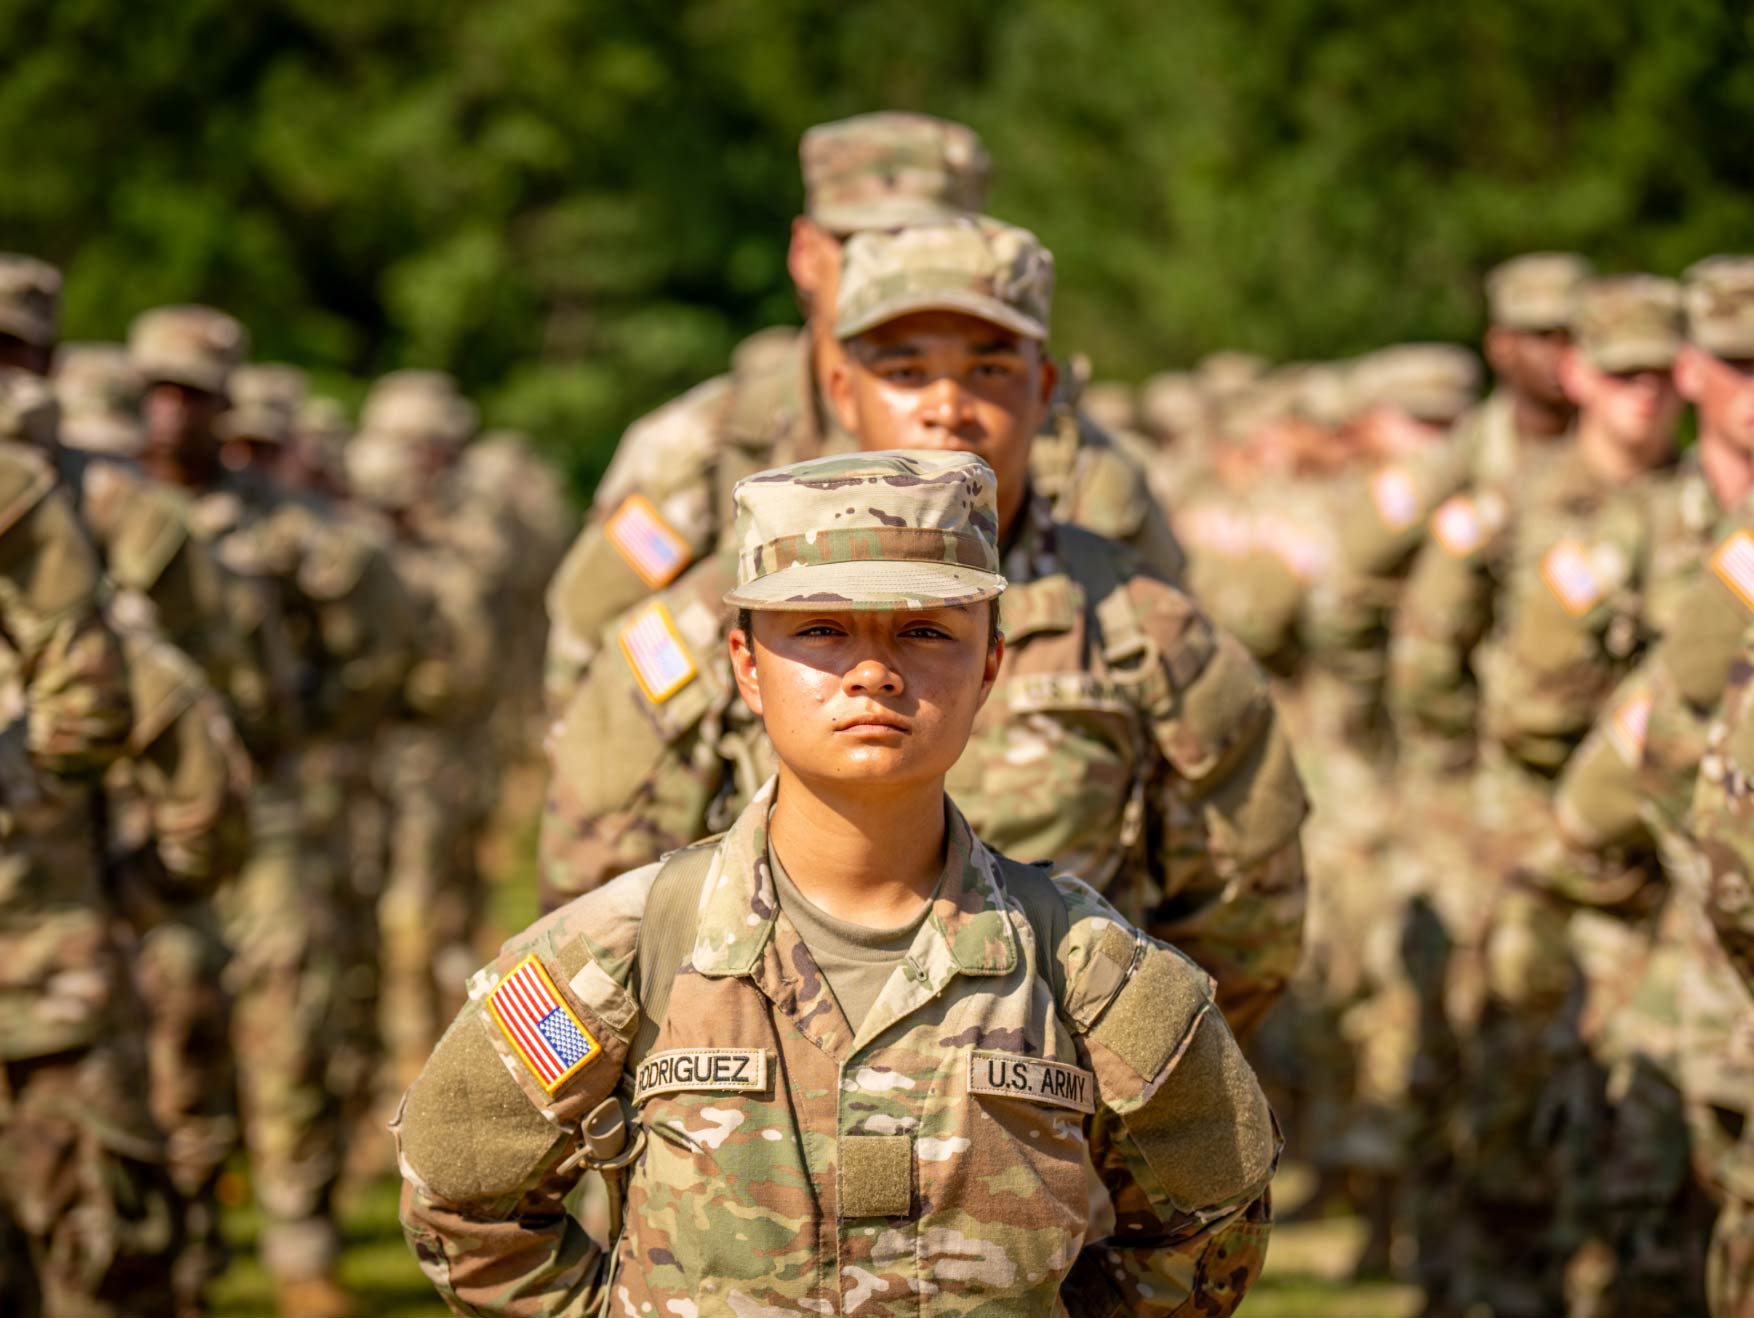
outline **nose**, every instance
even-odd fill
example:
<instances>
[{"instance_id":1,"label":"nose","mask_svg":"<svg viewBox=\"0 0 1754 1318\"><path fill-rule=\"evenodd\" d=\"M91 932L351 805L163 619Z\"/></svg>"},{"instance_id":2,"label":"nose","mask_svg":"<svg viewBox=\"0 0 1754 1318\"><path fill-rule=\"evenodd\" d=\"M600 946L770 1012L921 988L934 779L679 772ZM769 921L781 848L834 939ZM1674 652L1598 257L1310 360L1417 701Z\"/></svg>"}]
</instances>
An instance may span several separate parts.
<instances>
[{"instance_id":1,"label":"nose","mask_svg":"<svg viewBox=\"0 0 1754 1318\"><path fill-rule=\"evenodd\" d=\"M929 426L953 436L966 423L968 411L968 395L953 378L945 377L934 381L928 389L924 400L923 417Z\"/></svg>"},{"instance_id":2,"label":"nose","mask_svg":"<svg viewBox=\"0 0 1754 1318\"><path fill-rule=\"evenodd\" d=\"M905 688L905 682L900 673L884 659L874 656L862 660L846 673L843 679L843 691L849 695L874 695L899 696Z\"/></svg>"}]
</instances>

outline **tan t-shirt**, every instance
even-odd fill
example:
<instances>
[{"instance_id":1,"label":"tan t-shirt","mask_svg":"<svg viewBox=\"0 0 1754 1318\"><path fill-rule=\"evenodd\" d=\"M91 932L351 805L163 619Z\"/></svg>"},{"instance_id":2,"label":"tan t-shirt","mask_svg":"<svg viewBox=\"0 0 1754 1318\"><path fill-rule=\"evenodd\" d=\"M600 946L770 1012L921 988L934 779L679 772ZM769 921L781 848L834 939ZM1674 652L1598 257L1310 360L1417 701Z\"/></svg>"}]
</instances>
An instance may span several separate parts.
<instances>
[{"instance_id":1,"label":"tan t-shirt","mask_svg":"<svg viewBox=\"0 0 1754 1318\"><path fill-rule=\"evenodd\" d=\"M935 899L936 893L923 904L919 913L905 925L887 929L877 929L841 920L816 907L795 887L770 846L768 853L781 909L792 922L840 1006L849 1026L856 1032L876 1002L895 967L905 958Z\"/></svg>"}]
</instances>

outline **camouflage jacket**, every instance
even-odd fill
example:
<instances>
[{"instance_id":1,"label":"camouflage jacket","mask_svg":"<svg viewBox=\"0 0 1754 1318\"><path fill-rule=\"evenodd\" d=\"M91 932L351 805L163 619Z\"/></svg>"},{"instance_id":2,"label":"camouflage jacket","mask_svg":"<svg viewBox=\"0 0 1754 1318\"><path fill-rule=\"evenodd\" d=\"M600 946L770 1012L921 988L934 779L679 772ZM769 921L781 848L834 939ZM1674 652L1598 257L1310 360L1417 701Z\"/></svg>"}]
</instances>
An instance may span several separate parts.
<instances>
[{"instance_id":1,"label":"camouflage jacket","mask_svg":"<svg viewBox=\"0 0 1754 1318\"><path fill-rule=\"evenodd\" d=\"M32 449L0 444L0 672L6 710L0 733L0 905L0 1059L24 1058L89 1046L115 1024L122 970L110 940L110 915L96 846L95 780L124 750L130 726L130 703L121 648L99 613L101 578L98 560L48 462Z\"/></svg>"},{"instance_id":2,"label":"camouflage jacket","mask_svg":"<svg viewBox=\"0 0 1754 1318\"><path fill-rule=\"evenodd\" d=\"M1174 943L1216 977L1220 1002L1240 1035L1250 1028L1282 989L1298 958L1305 893L1298 831L1306 808L1302 788L1260 667L1177 589L1141 571L1127 549L1055 520L1044 501L1035 499L1003 562L1009 588L1000 603L1006 649L1001 672L947 788L982 836L1025 861L1048 860L1079 875L1156 935ZM616 644L576 693L551 739L552 779L541 833L544 900L551 906L720 827L772 772L771 748L731 683L721 597L732 581L730 566L715 556L619 623ZM659 637L657 652L639 645L640 637Z\"/></svg>"},{"instance_id":3,"label":"camouflage jacket","mask_svg":"<svg viewBox=\"0 0 1754 1318\"><path fill-rule=\"evenodd\" d=\"M609 624L634 604L672 583L717 545L723 529L731 526L730 497L735 481L756 472L857 446L827 415L819 397L807 333L776 329L754 336L738 348L730 373L705 383L629 427L597 491L590 522L569 551L547 592L550 623L546 679L550 709L560 712L605 640ZM1062 406L1036 442L1031 459L1032 479L1061 518L1130 544L1164 578L1178 582L1186 562L1165 515L1151 494L1140 466L1088 418Z\"/></svg>"},{"instance_id":4,"label":"camouflage jacket","mask_svg":"<svg viewBox=\"0 0 1754 1318\"><path fill-rule=\"evenodd\" d=\"M1711 868L1706 908L1721 945L1746 991L1754 992L1754 629L1746 633L1731 673L1698 780L1690 820L1693 834L1699 841Z\"/></svg>"},{"instance_id":5,"label":"camouflage jacket","mask_svg":"<svg viewBox=\"0 0 1754 1318\"><path fill-rule=\"evenodd\" d=\"M1082 883L1059 880L1051 946L1039 945L1014 886L1032 876L986 849L951 806L944 884L907 957L855 1034L776 898L765 845L769 795L762 793L717 843L702 886L693 957L676 978L656 1039L630 1074L626 1058L642 1023L636 951L657 865L628 874L564 907L506 945L499 959L471 981L471 999L406 1097L396 1127L404 1176L403 1223L424 1270L459 1314L588 1315L611 1294L620 1312L722 1315L790 1312L884 1314L940 1313L1229 1314L1259 1272L1268 1225L1262 1197L1276 1157L1277 1137L1266 1103L1194 966L1136 931ZM580 1176L578 1122L616 1090L636 1106L647 1138L629 1173L627 1227L607 1260L564 1207Z\"/></svg>"}]
</instances>

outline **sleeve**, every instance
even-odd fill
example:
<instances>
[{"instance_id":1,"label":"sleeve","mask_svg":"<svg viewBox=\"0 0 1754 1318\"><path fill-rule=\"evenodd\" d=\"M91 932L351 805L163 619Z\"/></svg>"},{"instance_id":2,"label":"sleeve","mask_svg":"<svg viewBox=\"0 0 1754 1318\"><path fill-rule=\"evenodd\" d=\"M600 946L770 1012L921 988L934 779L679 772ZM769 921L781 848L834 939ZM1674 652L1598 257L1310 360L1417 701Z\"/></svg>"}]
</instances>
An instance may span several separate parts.
<instances>
[{"instance_id":1,"label":"sleeve","mask_svg":"<svg viewBox=\"0 0 1754 1318\"><path fill-rule=\"evenodd\" d=\"M1070 1311L1081 1315L1230 1314L1241 1302L1263 1267L1271 1219L1269 1187L1282 1142L1266 1098L1210 994L1209 978L1179 953L1137 933L1083 883L1063 878L1070 919L1057 953L1064 977L1062 1012L1082 1038L1097 1083L1097 1111L1092 1124L1092 1160L1114 1211L1112 1233L1085 1246L1062 1293Z\"/></svg>"},{"instance_id":2,"label":"sleeve","mask_svg":"<svg viewBox=\"0 0 1754 1318\"><path fill-rule=\"evenodd\" d=\"M1153 583L1139 595L1142 622L1160 654L1160 687L1146 686L1149 734L1161 759L1162 773L1148 790L1145 843L1162 895L1144 919L1150 933L1178 946L1217 979L1219 1002L1240 1033L1250 1030L1285 987L1300 957L1306 890L1300 833L1308 802L1264 674L1235 639L1221 632L1183 597Z\"/></svg>"},{"instance_id":3,"label":"sleeve","mask_svg":"<svg viewBox=\"0 0 1754 1318\"><path fill-rule=\"evenodd\" d=\"M1705 907L1723 949L1744 984L1754 993L1754 630L1750 632L1734 668L1719 717L1713 727L1708 762L1698 778L1690 817L1692 829L1710 868Z\"/></svg>"},{"instance_id":4,"label":"sleeve","mask_svg":"<svg viewBox=\"0 0 1754 1318\"><path fill-rule=\"evenodd\" d=\"M607 1258L568 1211L565 1202L583 1174L575 1158L581 1120L616 1090L641 1014L628 989L641 916L656 866L623 878L553 914L507 944L495 962L470 979L470 998L403 1100L393 1126L404 1183L401 1214L404 1230L422 1269L457 1314L579 1318L600 1312ZM575 1052L551 1059L534 1046L515 1004L533 991L539 1010L563 1010L575 1032Z\"/></svg>"},{"instance_id":5,"label":"sleeve","mask_svg":"<svg viewBox=\"0 0 1754 1318\"><path fill-rule=\"evenodd\" d=\"M63 492L51 489L0 535L0 628L18 652L23 673L25 709L17 730L22 750L36 770L59 776L93 776L122 753L131 725L131 707L121 646L99 614L100 569L97 558Z\"/></svg>"},{"instance_id":6,"label":"sleeve","mask_svg":"<svg viewBox=\"0 0 1754 1318\"><path fill-rule=\"evenodd\" d=\"M415 659L418 621L414 603L384 550L362 534L345 527L327 526L309 542L297 568L296 586L312 616L319 667L313 718L322 728L347 730L370 726L381 721L400 690Z\"/></svg>"}]
</instances>

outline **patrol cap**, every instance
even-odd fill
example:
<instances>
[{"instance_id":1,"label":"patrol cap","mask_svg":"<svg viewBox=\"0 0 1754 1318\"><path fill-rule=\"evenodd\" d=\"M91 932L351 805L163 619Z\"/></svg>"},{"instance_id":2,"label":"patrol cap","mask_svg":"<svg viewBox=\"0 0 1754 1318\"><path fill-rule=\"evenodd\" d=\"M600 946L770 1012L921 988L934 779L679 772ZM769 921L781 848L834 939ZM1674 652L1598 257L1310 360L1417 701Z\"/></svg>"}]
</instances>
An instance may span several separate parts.
<instances>
[{"instance_id":1,"label":"patrol cap","mask_svg":"<svg viewBox=\"0 0 1754 1318\"><path fill-rule=\"evenodd\" d=\"M478 424L478 409L459 393L455 379L445 372L409 369L390 373L374 383L361 411L360 436L435 444L458 450L474 433Z\"/></svg>"},{"instance_id":2,"label":"patrol cap","mask_svg":"<svg viewBox=\"0 0 1754 1318\"><path fill-rule=\"evenodd\" d=\"M229 385L230 407L217 421L216 430L221 439L244 439L283 445L292 438L301 408L308 392L308 376L302 369L285 363L246 364L234 372Z\"/></svg>"},{"instance_id":3,"label":"patrol cap","mask_svg":"<svg viewBox=\"0 0 1754 1318\"><path fill-rule=\"evenodd\" d=\"M1080 400L1083 409L1098 426L1110 431L1135 429L1138 424L1138 414L1133 387L1121 381L1093 381L1083 388Z\"/></svg>"},{"instance_id":4,"label":"patrol cap","mask_svg":"<svg viewBox=\"0 0 1754 1318\"><path fill-rule=\"evenodd\" d=\"M1348 361L1306 363L1297 375L1293 392L1293 405L1298 414L1324 427L1335 428L1344 424L1354 416L1358 410L1357 365Z\"/></svg>"},{"instance_id":5,"label":"patrol cap","mask_svg":"<svg viewBox=\"0 0 1754 1318\"><path fill-rule=\"evenodd\" d=\"M1754 256L1717 255L1696 263L1684 273L1684 296L1689 340L1705 351L1723 358L1738 360L1754 359Z\"/></svg>"},{"instance_id":6,"label":"patrol cap","mask_svg":"<svg viewBox=\"0 0 1754 1318\"><path fill-rule=\"evenodd\" d=\"M240 322L222 311L202 305L177 305L151 309L136 318L130 328L128 343L131 359L144 384L173 383L219 395L226 394L232 372L248 357L248 335Z\"/></svg>"},{"instance_id":7,"label":"patrol cap","mask_svg":"<svg viewBox=\"0 0 1754 1318\"><path fill-rule=\"evenodd\" d=\"M55 444L59 409L49 383L35 373L16 368L0 368L0 441L23 444L43 450L50 450Z\"/></svg>"},{"instance_id":8,"label":"patrol cap","mask_svg":"<svg viewBox=\"0 0 1754 1318\"><path fill-rule=\"evenodd\" d=\"M1032 233L982 215L905 228L894 232L870 231L856 235L847 244L835 324L835 336L844 340L910 313L932 310L963 312L1039 341L1048 338L1055 265L1051 254Z\"/></svg>"},{"instance_id":9,"label":"patrol cap","mask_svg":"<svg viewBox=\"0 0 1754 1318\"><path fill-rule=\"evenodd\" d=\"M1395 345L1369 354L1358 363L1352 375L1357 404L1362 407L1385 405L1397 407L1419 420L1435 423L1451 422L1476 401L1481 376L1479 364L1473 354L1456 345L1436 343Z\"/></svg>"},{"instance_id":10,"label":"patrol cap","mask_svg":"<svg viewBox=\"0 0 1754 1318\"><path fill-rule=\"evenodd\" d=\"M30 256L13 253L0 253L0 330L38 348L53 348L59 334L59 304L62 282L61 274L54 266Z\"/></svg>"},{"instance_id":11,"label":"patrol cap","mask_svg":"<svg viewBox=\"0 0 1754 1318\"><path fill-rule=\"evenodd\" d=\"M758 610L796 611L818 609L886 611L968 604L997 597L1007 584L999 569L996 475L980 457L958 452L886 451L814 459L744 478L734 487L737 586L723 597L727 605Z\"/></svg>"},{"instance_id":12,"label":"patrol cap","mask_svg":"<svg viewBox=\"0 0 1754 1318\"><path fill-rule=\"evenodd\" d=\"M418 445L396 436L360 433L343 451L343 460L346 482L353 493L366 502L383 509L398 510L410 508L419 502L428 483L428 473Z\"/></svg>"},{"instance_id":13,"label":"patrol cap","mask_svg":"<svg viewBox=\"0 0 1754 1318\"><path fill-rule=\"evenodd\" d=\"M1267 375L1271 365L1266 359L1257 355L1235 350L1220 350L1203 357L1196 367L1195 374L1201 387L1213 401L1221 403L1231 395L1250 388Z\"/></svg>"},{"instance_id":14,"label":"patrol cap","mask_svg":"<svg viewBox=\"0 0 1754 1318\"><path fill-rule=\"evenodd\" d=\"M102 342L63 342L55 353L51 383L61 410L60 439L69 448L127 456L138 455L144 443L144 431L139 414L142 384L124 344Z\"/></svg>"},{"instance_id":15,"label":"patrol cap","mask_svg":"<svg viewBox=\"0 0 1754 1318\"><path fill-rule=\"evenodd\" d=\"M891 228L982 212L991 170L990 160L977 133L964 125L916 113L877 112L819 125L806 131L799 146L807 217L841 236L870 228Z\"/></svg>"},{"instance_id":16,"label":"patrol cap","mask_svg":"<svg viewBox=\"0 0 1754 1318\"><path fill-rule=\"evenodd\" d=\"M1144 424L1153 433L1161 437L1180 436L1204 431L1209 421L1207 400L1195 376L1186 372L1163 372L1149 378L1141 389L1139 409Z\"/></svg>"},{"instance_id":17,"label":"patrol cap","mask_svg":"<svg viewBox=\"0 0 1754 1318\"><path fill-rule=\"evenodd\" d=\"M1534 252L1511 258L1490 270L1485 281L1490 323L1512 330L1540 332L1568 328L1578 287L1594 273L1592 265L1584 256L1568 252Z\"/></svg>"},{"instance_id":18,"label":"patrol cap","mask_svg":"<svg viewBox=\"0 0 1754 1318\"><path fill-rule=\"evenodd\" d=\"M1572 331L1575 344L1598 369L1610 373L1670 369L1683 342L1681 288L1675 281L1644 274L1592 278L1579 287L1573 310Z\"/></svg>"}]
</instances>

